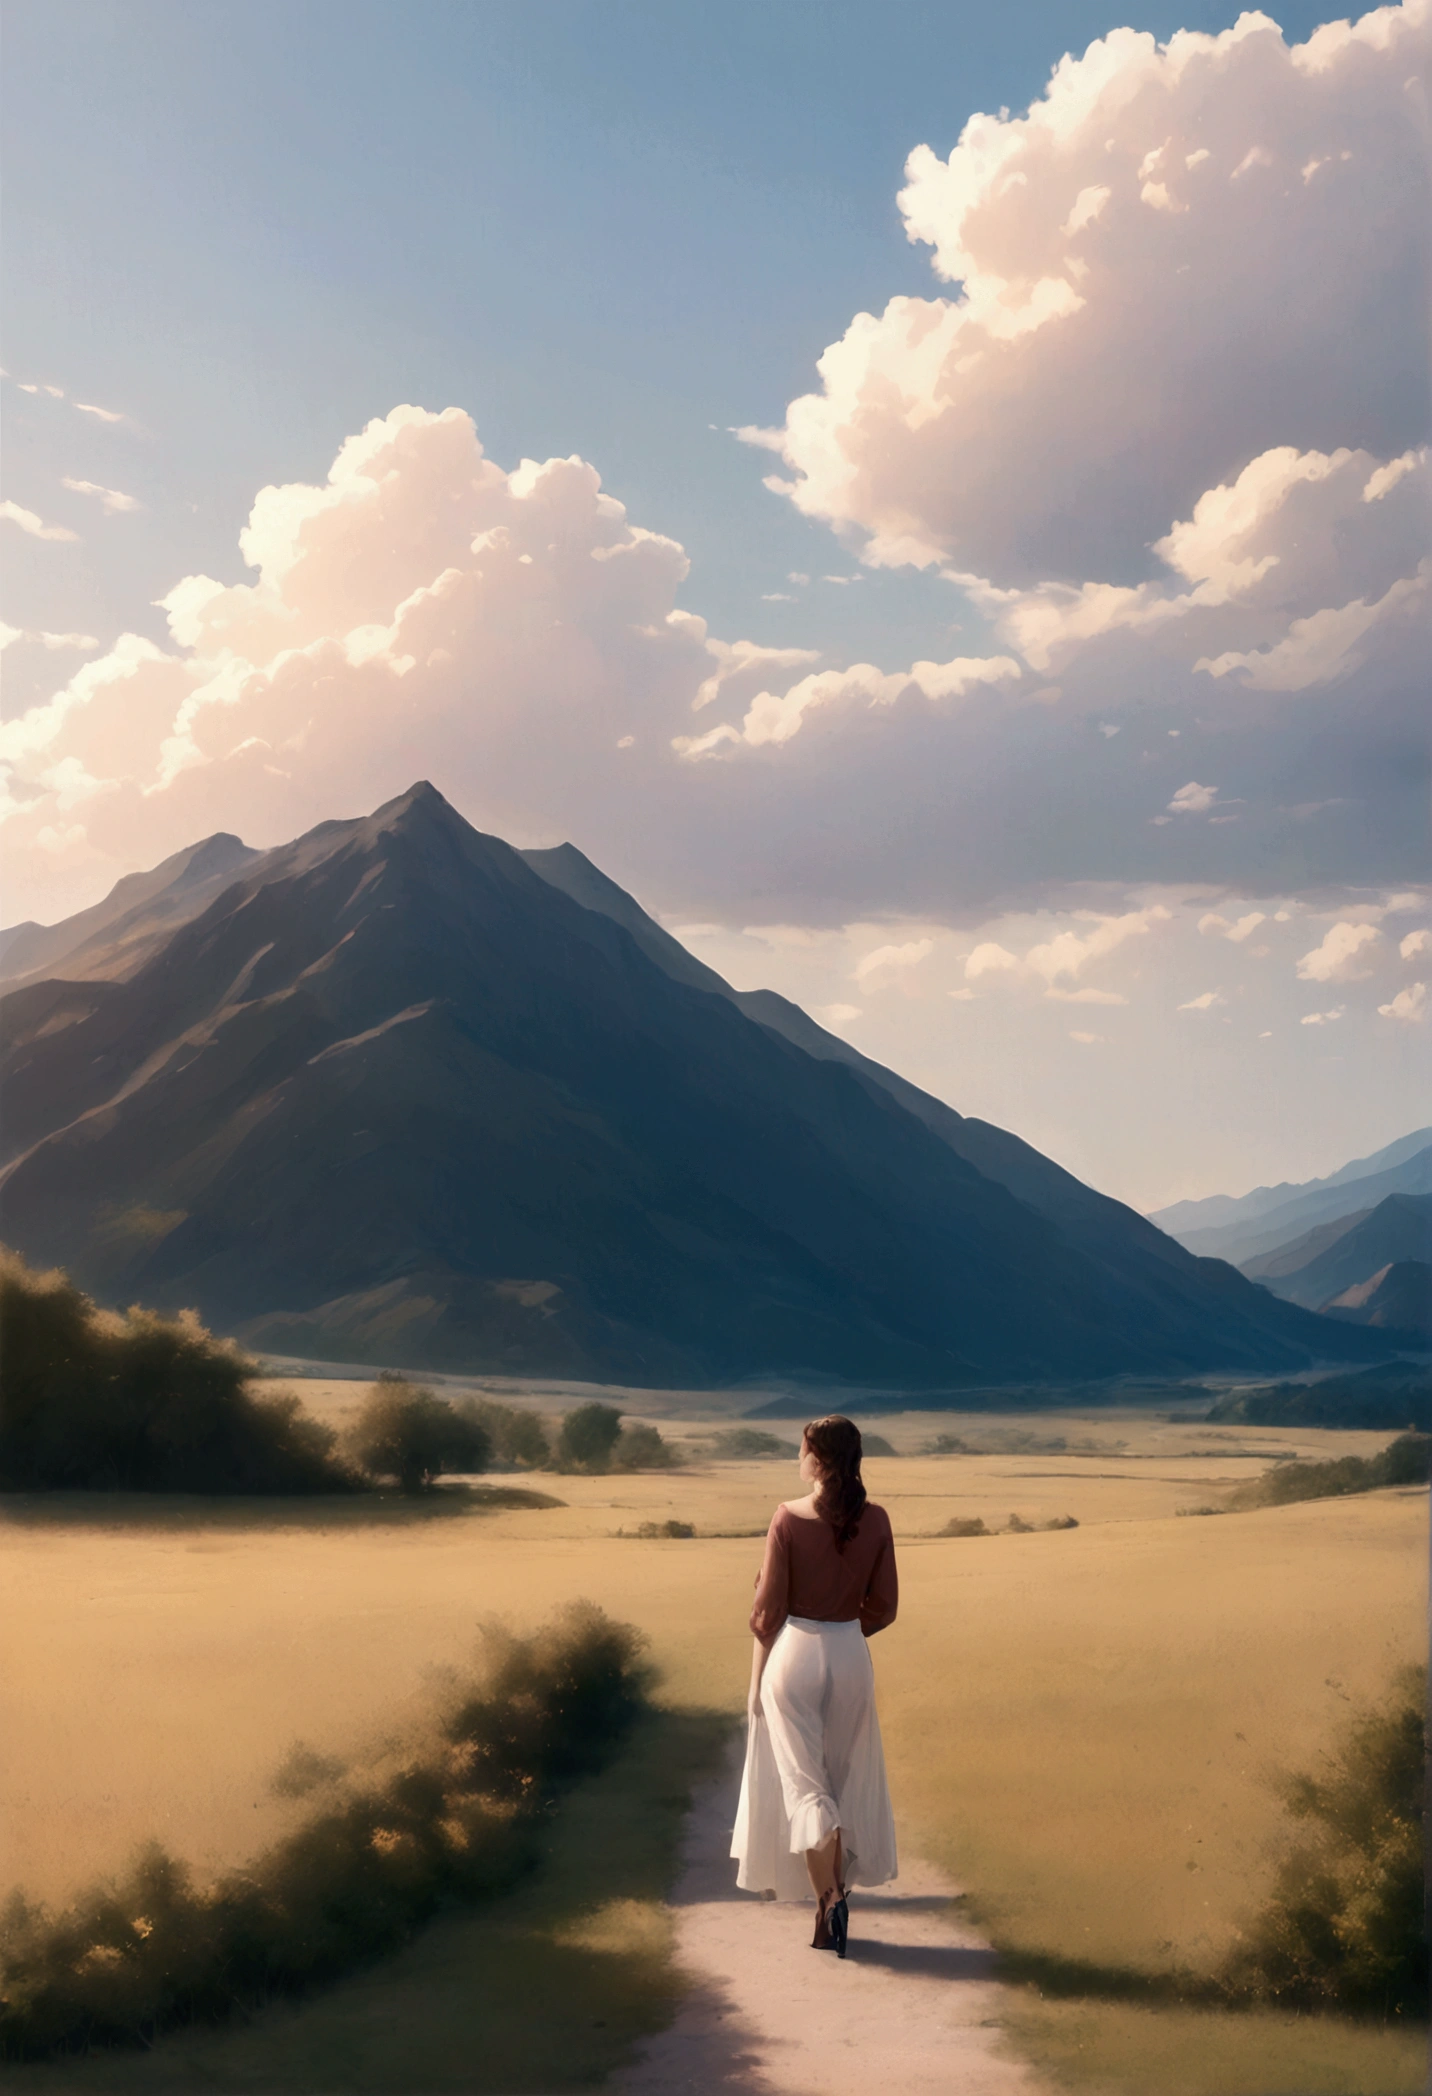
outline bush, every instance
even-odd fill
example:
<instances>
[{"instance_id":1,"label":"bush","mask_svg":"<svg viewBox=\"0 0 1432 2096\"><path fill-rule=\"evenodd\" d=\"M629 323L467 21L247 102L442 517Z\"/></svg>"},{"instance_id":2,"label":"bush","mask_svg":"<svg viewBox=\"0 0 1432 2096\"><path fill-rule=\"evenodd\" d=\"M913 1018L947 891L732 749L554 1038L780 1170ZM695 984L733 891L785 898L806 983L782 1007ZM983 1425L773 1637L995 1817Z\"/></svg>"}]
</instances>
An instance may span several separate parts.
<instances>
[{"instance_id":1,"label":"bush","mask_svg":"<svg viewBox=\"0 0 1432 2096\"><path fill-rule=\"evenodd\" d=\"M1318 1463L1299 1461L1279 1464L1235 1490L1228 1501L1231 1509L1275 1506L1331 1496L1340 1496L1393 1486L1427 1482L1432 1471L1432 1435L1402 1434L1374 1458L1345 1457Z\"/></svg>"},{"instance_id":2,"label":"bush","mask_svg":"<svg viewBox=\"0 0 1432 2096\"><path fill-rule=\"evenodd\" d=\"M986 1536L992 1533L980 1517L968 1518L952 1517L938 1533L945 1537L967 1537Z\"/></svg>"},{"instance_id":3,"label":"bush","mask_svg":"<svg viewBox=\"0 0 1432 2096\"><path fill-rule=\"evenodd\" d=\"M100 2044L149 2044L163 2029L196 2019L219 2020L328 1981L405 1941L445 1901L483 1898L510 1887L540 1856L539 1832L561 1788L606 1763L643 1704L649 1677L639 1658L640 1635L588 1604L575 1604L546 1631L525 1639L491 1628L481 1674L455 1684L431 1728L382 1779L344 1794L247 1867L200 1888L182 1866L152 1844L119 1884L98 1886L57 1916L14 1895L0 1920L0 2058L32 2059Z\"/></svg>"},{"instance_id":4,"label":"bush","mask_svg":"<svg viewBox=\"0 0 1432 2096\"><path fill-rule=\"evenodd\" d=\"M676 1519L669 1519L665 1521L647 1521L640 1523L635 1533L639 1539L690 1539L695 1537L696 1531L693 1524Z\"/></svg>"},{"instance_id":5,"label":"bush","mask_svg":"<svg viewBox=\"0 0 1432 2096\"><path fill-rule=\"evenodd\" d=\"M577 1470L602 1472L610 1467L612 1455L621 1433L621 1415L617 1408L597 1402L577 1406L563 1418L557 1441L556 1456L559 1467Z\"/></svg>"},{"instance_id":6,"label":"bush","mask_svg":"<svg viewBox=\"0 0 1432 2096\"><path fill-rule=\"evenodd\" d=\"M656 1428L646 1423L639 1422L623 1428L612 1452L610 1468L620 1471L632 1471L640 1469L669 1469L682 1466L684 1459L683 1451L664 1440Z\"/></svg>"},{"instance_id":7,"label":"bush","mask_svg":"<svg viewBox=\"0 0 1432 2096\"><path fill-rule=\"evenodd\" d=\"M486 1435L492 1455L501 1463L524 1469L540 1468L551 1460L551 1448L541 1419L531 1412L486 1398L461 1400L455 1408L462 1417L470 1420Z\"/></svg>"},{"instance_id":8,"label":"bush","mask_svg":"<svg viewBox=\"0 0 1432 2096\"><path fill-rule=\"evenodd\" d=\"M334 1460L335 1433L305 1413L297 1397L283 1390L258 1396L250 1386L257 1368L233 1343L215 1338L188 1310L171 1319L135 1306L123 1315L101 1311L60 1272L37 1273L15 1254L0 1249L0 1487L11 1490L61 1489L292 1494L355 1489L356 1480Z\"/></svg>"},{"instance_id":9,"label":"bush","mask_svg":"<svg viewBox=\"0 0 1432 2096\"><path fill-rule=\"evenodd\" d=\"M443 1472L485 1470L492 1450L488 1435L477 1421L428 1390L415 1387L399 1376L386 1374L371 1388L344 1440L352 1460L370 1476L394 1478L404 1492L415 1493L429 1488Z\"/></svg>"},{"instance_id":10,"label":"bush","mask_svg":"<svg viewBox=\"0 0 1432 2096\"><path fill-rule=\"evenodd\" d=\"M799 1453L799 1445L783 1440L771 1433L746 1427L723 1430L711 1438L712 1453L722 1460L752 1460L770 1457L795 1460Z\"/></svg>"},{"instance_id":11,"label":"bush","mask_svg":"<svg viewBox=\"0 0 1432 2096\"><path fill-rule=\"evenodd\" d=\"M1269 1902L1227 1962L1223 1981L1233 1995L1293 2008L1335 2008L1384 2016L1425 2016L1428 2005L1428 1959L1423 1866L1423 1817L1426 1774L1425 1673L1409 1667L1398 1677L1385 1707L1355 1713L1320 1774L1284 1777L1279 1786L1287 1811L1309 1831L1283 1859Z\"/></svg>"},{"instance_id":12,"label":"bush","mask_svg":"<svg viewBox=\"0 0 1432 2096\"><path fill-rule=\"evenodd\" d=\"M927 1443L921 1452L927 1455L964 1455L972 1452L967 1443L960 1437L943 1432Z\"/></svg>"}]
</instances>

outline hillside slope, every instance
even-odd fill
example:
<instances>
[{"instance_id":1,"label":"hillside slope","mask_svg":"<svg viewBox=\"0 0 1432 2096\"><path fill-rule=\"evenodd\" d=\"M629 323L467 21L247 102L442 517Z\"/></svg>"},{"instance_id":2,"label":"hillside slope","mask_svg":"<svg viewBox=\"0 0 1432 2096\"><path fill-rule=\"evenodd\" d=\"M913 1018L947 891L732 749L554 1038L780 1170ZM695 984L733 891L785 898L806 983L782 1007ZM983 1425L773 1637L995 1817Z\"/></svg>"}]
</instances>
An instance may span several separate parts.
<instances>
[{"instance_id":1,"label":"hillside slope","mask_svg":"<svg viewBox=\"0 0 1432 2096\"><path fill-rule=\"evenodd\" d=\"M804 1015L768 1007L675 975L651 956L652 938L575 899L422 785L359 822L330 823L256 860L125 980L31 982L1 1000L5 1081L3 1230L30 1259L65 1264L102 1297L196 1304L209 1319L277 1352L663 1384L720 1382L777 1370L925 1388L1002 1379L1301 1366L1318 1357L1371 1358L1377 1337L1279 1302L1219 1262L1199 1261L1001 1132L969 1123L873 1066L796 1044ZM989 1155L990 1173L931 1127L946 1117L960 1144Z\"/></svg>"}]
</instances>

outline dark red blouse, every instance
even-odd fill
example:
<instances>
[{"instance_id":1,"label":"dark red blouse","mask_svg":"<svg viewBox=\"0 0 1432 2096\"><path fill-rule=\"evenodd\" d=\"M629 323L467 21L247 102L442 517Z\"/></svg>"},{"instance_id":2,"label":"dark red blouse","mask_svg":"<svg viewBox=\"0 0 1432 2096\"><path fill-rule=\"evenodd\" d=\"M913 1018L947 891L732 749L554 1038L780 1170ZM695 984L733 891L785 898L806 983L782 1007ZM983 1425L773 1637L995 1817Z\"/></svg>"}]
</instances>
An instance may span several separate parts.
<instances>
[{"instance_id":1,"label":"dark red blouse","mask_svg":"<svg viewBox=\"0 0 1432 2096\"><path fill-rule=\"evenodd\" d=\"M749 1625L762 1644L770 1645L789 1615L830 1622L858 1620L867 1638L895 1621L898 1589L892 1530L886 1510L868 1500L860 1517L858 1533L838 1552L833 1531L827 1521L795 1515L783 1504L777 1508L770 1525Z\"/></svg>"}]
</instances>

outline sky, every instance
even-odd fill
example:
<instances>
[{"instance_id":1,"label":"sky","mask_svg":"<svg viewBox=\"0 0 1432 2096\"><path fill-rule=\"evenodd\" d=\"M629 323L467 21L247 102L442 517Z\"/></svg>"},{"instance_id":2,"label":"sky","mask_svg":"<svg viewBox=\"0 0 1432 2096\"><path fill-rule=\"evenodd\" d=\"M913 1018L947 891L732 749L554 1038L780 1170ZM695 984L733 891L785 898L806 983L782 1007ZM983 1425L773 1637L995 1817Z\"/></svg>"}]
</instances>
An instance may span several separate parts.
<instances>
[{"instance_id":1,"label":"sky","mask_svg":"<svg viewBox=\"0 0 1432 2096\"><path fill-rule=\"evenodd\" d=\"M871 5L839 0L679 9L652 0L292 1L13 0L5 7L4 670L3 921L53 921L99 898L118 877L220 828L267 846L430 778L471 821L520 845L573 841L739 988L770 985L961 1110L1000 1122L1137 1207L1326 1172L1427 1120L1432 898L1427 859L1429 6L1418 0L1338 23L1303 5L1271 17L1213 5Z\"/></svg>"}]
</instances>

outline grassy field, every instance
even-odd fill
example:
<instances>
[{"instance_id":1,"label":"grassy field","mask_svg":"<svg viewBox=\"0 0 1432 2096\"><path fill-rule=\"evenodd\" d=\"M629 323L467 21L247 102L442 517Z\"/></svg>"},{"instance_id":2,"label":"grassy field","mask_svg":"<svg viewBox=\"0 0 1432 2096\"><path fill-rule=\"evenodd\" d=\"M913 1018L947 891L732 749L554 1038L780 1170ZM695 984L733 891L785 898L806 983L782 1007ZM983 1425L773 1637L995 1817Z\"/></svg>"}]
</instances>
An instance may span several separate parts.
<instances>
[{"instance_id":1,"label":"grassy field","mask_svg":"<svg viewBox=\"0 0 1432 2096\"><path fill-rule=\"evenodd\" d=\"M269 1779L295 1740L344 1759L363 1753L493 1613L530 1624L560 1600L583 1594L645 1629L662 1670L665 1713L638 1755L574 1799L556 1870L496 1914L443 1924L378 1975L235 2033L181 2041L140 2058L23 2069L17 2087L391 2088L400 2026L421 2014L426 2048L403 2087L553 2089L589 2083L664 2006L674 1987L659 1893L682 1797L720 1716L740 1710L748 1655L744 1615L770 1505L795 1489L793 1466L758 1461L631 1477L538 1479L565 1505L510 1510L454 1500L245 1507L66 1500L9 1504L0 1538L7 1595L0 1740L8 1876L48 1899L118 1863L149 1834L202 1867L237 1861L292 1823ZM1071 2089L1386 2096L1423 2086L1417 2034L1140 2006L1139 1974L1214 1964L1266 1880L1279 1814L1266 1780L1276 1768L1310 1763L1354 1699L1375 1694L1425 1643L1426 1493L1409 1490L1198 1520L1179 1511L1217 1504L1277 1453L1375 1452L1387 1436L1206 1427L1197 1421L1064 1411L1032 1417L907 1415L871 1422L902 1454L866 1464L871 1493L889 1507L901 1547L902 1617L874 1648L891 1779L905 1844L948 1865L997 1941L1043 1962L1044 1984L1016 1989L1018 2042ZM572 1962L611 2008L546 2027L523 2080L511 2004ZM1077 1529L952 1540L934 1534L953 1516L1003 1528L1013 1513L1030 1524L1072 1514ZM673 1517L696 1524L695 1540L638 1541L615 1531ZM474 2067L471 2024L496 1975L494 2041ZM304 1400L339 1417L358 1387L307 1383ZM958 1457L915 1453L943 1431L984 1452ZM703 1422L687 1413L666 1429L699 1454ZM611 1833L644 1825L628 1870ZM658 1809L643 1819L639 1800L659 1769Z\"/></svg>"}]
</instances>

